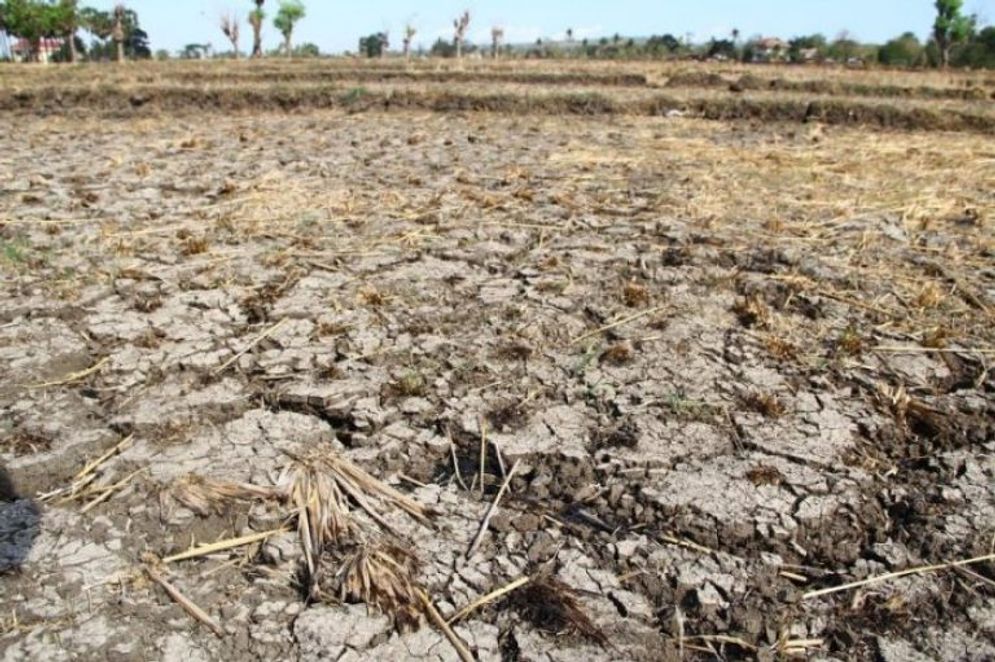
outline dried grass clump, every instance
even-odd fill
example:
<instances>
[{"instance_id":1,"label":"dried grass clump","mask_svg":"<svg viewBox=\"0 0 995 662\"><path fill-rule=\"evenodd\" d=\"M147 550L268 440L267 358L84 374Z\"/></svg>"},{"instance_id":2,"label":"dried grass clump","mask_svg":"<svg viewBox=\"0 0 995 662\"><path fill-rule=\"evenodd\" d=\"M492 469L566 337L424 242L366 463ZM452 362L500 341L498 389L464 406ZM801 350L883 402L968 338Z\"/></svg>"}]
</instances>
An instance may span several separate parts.
<instances>
[{"instance_id":1,"label":"dried grass clump","mask_svg":"<svg viewBox=\"0 0 995 662\"><path fill-rule=\"evenodd\" d=\"M0 448L9 451L15 456L19 456L33 454L43 452L50 450L52 443L51 439L30 432L20 431L16 431L4 438L0 439Z\"/></svg>"},{"instance_id":2,"label":"dried grass clump","mask_svg":"<svg viewBox=\"0 0 995 662\"><path fill-rule=\"evenodd\" d=\"M497 404L486 412L486 418L492 429L503 432L518 430L525 426L528 422L530 414L529 410L521 401L515 400L509 400Z\"/></svg>"},{"instance_id":3,"label":"dried grass clump","mask_svg":"<svg viewBox=\"0 0 995 662\"><path fill-rule=\"evenodd\" d=\"M767 305L759 295L755 294L750 294L738 300L733 306L732 311L737 317L742 325L749 328L754 327L767 328L769 325L771 317L770 311Z\"/></svg>"},{"instance_id":4,"label":"dried grass clump","mask_svg":"<svg viewBox=\"0 0 995 662\"><path fill-rule=\"evenodd\" d=\"M634 352L631 345L623 342L612 345L603 352L600 357L601 362L613 365L623 365L632 361L634 356Z\"/></svg>"},{"instance_id":5,"label":"dried grass clump","mask_svg":"<svg viewBox=\"0 0 995 662\"><path fill-rule=\"evenodd\" d=\"M210 245L207 239L203 237L189 237L184 239L181 245L181 254L184 256L191 256L206 253Z\"/></svg>"},{"instance_id":6,"label":"dried grass clump","mask_svg":"<svg viewBox=\"0 0 995 662\"><path fill-rule=\"evenodd\" d=\"M650 301L649 291L645 286L634 281L630 281L624 287L622 293L622 299L626 306L631 307L643 307L649 305Z\"/></svg>"},{"instance_id":7,"label":"dried grass clump","mask_svg":"<svg viewBox=\"0 0 995 662\"><path fill-rule=\"evenodd\" d=\"M224 504L229 500L268 499L279 495L275 487L262 487L250 484L221 481L190 474L175 482L170 488L160 494L160 502L167 511L172 502L178 503L205 518L213 513L221 513Z\"/></svg>"},{"instance_id":8,"label":"dried grass clump","mask_svg":"<svg viewBox=\"0 0 995 662\"><path fill-rule=\"evenodd\" d=\"M929 348L942 349L947 347L950 336L950 330L942 326L938 326L927 330L923 333L922 346Z\"/></svg>"},{"instance_id":9,"label":"dried grass clump","mask_svg":"<svg viewBox=\"0 0 995 662\"><path fill-rule=\"evenodd\" d=\"M384 390L386 396L403 397L416 397L425 395L427 392L427 385L425 377L421 374L413 370L407 370L399 378L387 384Z\"/></svg>"},{"instance_id":10,"label":"dried grass clump","mask_svg":"<svg viewBox=\"0 0 995 662\"><path fill-rule=\"evenodd\" d=\"M767 465L759 465L746 472L746 478L758 487L767 485L778 486L785 482L785 476L775 467Z\"/></svg>"},{"instance_id":11,"label":"dried grass clump","mask_svg":"<svg viewBox=\"0 0 995 662\"><path fill-rule=\"evenodd\" d=\"M791 342L779 337L770 334L764 341L766 350L774 357L780 360L792 360L798 357L798 348Z\"/></svg>"},{"instance_id":12,"label":"dried grass clump","mask_svg":"<svg viewBox=\"0 0 995 662\"><path fill-rule=\"evenodd\" d=\"M947 414L910 395L902 384L893 388L879 384L876 399L879 405L892 413L897 424L904 434L912 434L914 430L920 433L930 435L941 435L949 431L950 423Z\"/></svg>"},{"instance_id":13,"label":"dried grass clump","mask_svg":"<svg viewBox=\"0 0 995 662\"><path fill-rule=\"evenodd\" d=\"M494 352L495 357L502 360L517 360L524 361L530 358L533 353L533 349L527 344L523 342L509 342L501 345Z\"/></svg>"},{"instance_id":14,"label":"dried grass clump","mask_svg":"<svg viewBox=\"0 0 995 662\"><path fill-rule=\"evenodd\" d=\"M383 483L355 465L326 451L314 451L304 457L296 457L280 478L279 485L283 498L294 506L299 536L305 560L312 598L319 598L321 575L320 567L322 554L331 543L341 543L356 532L356 525L350 517L350 503L354 503L388 532L395 533L374 501L401 509L423 524L429 525L430 510L412 499Z\"/></svg>"},{"instance_id":15,"label":"dried grass clump","mask_svg":"<svg viewBox=\"0 0 995 662\"><path fill-rule=\"evenodd\" d=\"M417 570L416 558L410 553L394 545L363 545L346 557L336 574L339 596L343 602L361 602L375 606L384 613L393 616L396 628L401 632L416 630L420 626L424 612L423 604L419 594L420 590L413 578Z\"/></svg>"},{"instance_id":16,"label":"dried grass clump","mask_svg":"<svg viewBox=\"0 0 995 662\"><path fill-rule=\"evenodd\" d=\"M515 594L511 601L518 612L534 626L551 634L558 635L569 632L575 633L590 639L604 647L609 645L607 637L592 621L581 607L575 591L564 583L551 577L545 576L536 579Z\"/></svg>"},{"instance_id":17,"label":"dried grass clump","mask_svg":"<svg viewBox=\"0 0 995 662\"><path fill-rule=\"evenodd\" d=\"M283 502L292 508L291 517L295 522L305 562L305 579L311 599L321 599L322 559L336 548L363 539L359 524L352 516L351 510L357 506L385 530L397 535L385 518L385 509L392 507L402 510L423 524L430 525L431 510L377 479L359 467L325 449L311 451L301 456L294 456L274 486L265 487L249 484L218 481L193 475L183 478L159 497L166 507L175 501L204 516L220 511L222 504L233 499L270 499Z\"/></svg>"},{"instance_id":18,"label":"dried grass clump","mask_svg":"<svg viewBox=\"0 0 995 662\"><path fill-rule=\"evenodd\" d=\"M923 309L930 309L937 308L945 298L946 294L936 283L931 281L923 285L919 291L915 299L916 306Z\"/></svg>"},{"instance_id":19,"label":"dried grass clump","mask_svg":"<svg viewBox=\"0 0 995 662\"><path fill-rule=\"evenodd\" d=\"M386 304L388 299L387 295L372 285L366 285L359 290L358 295L359 300L365 305L376 308L381 307Z\"/></svg>"},{"instance_id":20,"label":"dried grass clump","mask_svg":"<svg viewBox=\"0 0 995 662\"><path fill-rule=\"evenodd\" d=\"M859 332L853 325L849 325L842 332L836 342L836 350L838 354L848 355L853 356L858 355L865 349L865 342Z\"/></svg>"},{"instance_id":21,"label":"dried grass clump","mask_svg":"<svg viewBox=\"0 0 995 662\"><path fill-rule=\"evenodd\" d=\"M768 418L778 418L782 416L786 413L786 406L773 394L758 392L751 392L742 397L744 405Z\"/></svg>"},{"instance_id":22,"label":"dried grass clump","mask_svg":"<svg viewBox=\"0 0 995 662\"><path fill-rule=\"evenodd\" d=\"M305 561L311 597L317 599L320 577L319 566L323 552L330 543L338 543L351 532L353 526L349 516L349 504L334 475L318 462L298 459L287 468L280 482L284 498L295 508L298 534Z\"/></svg>"}]
</instances>

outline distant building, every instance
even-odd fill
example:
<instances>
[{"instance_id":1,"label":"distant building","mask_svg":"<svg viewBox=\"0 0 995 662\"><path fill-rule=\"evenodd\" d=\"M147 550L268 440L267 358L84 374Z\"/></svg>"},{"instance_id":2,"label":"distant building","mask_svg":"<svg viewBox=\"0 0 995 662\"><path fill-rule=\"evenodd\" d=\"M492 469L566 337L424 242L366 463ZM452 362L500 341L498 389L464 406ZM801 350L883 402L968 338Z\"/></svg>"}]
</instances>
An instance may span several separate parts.
<instances>
[{"instance_id":1,"label":"distant building","mask_svg":"<svg viewBox=\"0 0 995 662\"><path fill-rule=\"evenodd\" d=\"M44 38L38 41L38 61L45 63L51 62L55 55L62 47L64 43L64 39L50 38ZM11 55L13 60L20 62L30 61L32 58L32 46L30 41L25 39L19 39L11 45Z\"/></svg>"},{"instance_id":2,"label":"distant building","mask_svg":"<svg viewBox=\"0 0 995 662\"><path fill-rule=\"evenodd\" d=\"M765 37L758 40L755 45L754 60L762 62L768 62L781 61L786 59L790 45L785 41L776 37Z\"/></svg>"},{"instance_id":3,"label":"distant building","mask_svg":"<svg viewBox=\"0 0 995 662\"><path fill-rule=\"evenodd\" d=\"M798 60L806 63L819 61L821 57L820 49L816 48L803 48L798 51Z\"/></svg>"}]
</instances>

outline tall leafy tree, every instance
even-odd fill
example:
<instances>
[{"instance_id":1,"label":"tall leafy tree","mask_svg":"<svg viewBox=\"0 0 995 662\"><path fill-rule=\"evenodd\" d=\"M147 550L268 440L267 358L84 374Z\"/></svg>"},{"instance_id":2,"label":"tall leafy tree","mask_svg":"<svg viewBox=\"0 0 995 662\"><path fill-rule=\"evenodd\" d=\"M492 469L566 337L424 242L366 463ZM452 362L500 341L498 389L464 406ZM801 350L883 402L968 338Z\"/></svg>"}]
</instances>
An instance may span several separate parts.
<instances>
[{"instance_id":1,"label":"tall leafy tree","mask_svg":"<svg viewBox=\"0 0 995 662\"><path fill-rule=\"evenodd\" d=\"M995 25L983 28L963 47L959 48L951 63L959 66L995 68Z\"/></svg>"},{"instance_id":2,"label":"tall leafy tree","mask_svg":"<svg viewBox=\"0 0 995 662\"><path fill-rule=\"evenodd\" d=\"M3 12L3 18L6 29L12 35L25 40L31 45L31 59L38 61L40 54L41 39L53 36L55 29L55 13L52 5L34 0L8 0L4 3Z\"/></svg>"},{"instance_id":3,"label":"tall leafy tree","mask_svg":"<svg viewBox=\"0 0 995 662\"><path fill-rule=\"evenodd\" d=\"M256 58L262 57L262 27L266 16L263 8L265 0L253 0L256 8L249 13L248 20L253 30L253 48L251 57Z\"/></svg>"},{"instance_id":4,"label":"tall leafy tree","mask_svg":"<svg viewBox=\"0 0 995 662\"><path fill-rule=\"evenodd\" d=\"M924 58L924 50L916 35L911 32L906 32L900 36L885 43L878 51L878 58L881 63L890 66L900 66L911 67L921 64Z\"/></svg>"},{"instance_id":5,"label":"tall leafy tree","mask_svg":"<svg viewBox=\"0 0 995 662\"><path fill-rule=\"evenodd\" d=\"M360 38L359 43L359 50L360 54L368 58L378 58L383 56L388 46L388 35L384 32L380 32Z\"/></svg>"},{"instance_id":6,"label":"tall leafy tree","mask_svg":"<svg viewBox=\"0 0 995 662\"><path fill-rule=\"evenodd\" d=\"M75 63L78 59L78 55L76 43L76 33L80 23L80 13L77 0L60 0L50 8L51 15L50 19L52 30L64 37L66 46L68 51L69 61Z\"/></svg>"},{"instance_id":7,"label":"tall leafy tree","mask_svg":"<svg viewBox=\"0 0 995 662\"><path fill-rule=\"evenodd\" d=\"M118 57L118 45L123 49L123 56L134 59L143 59L150 58L152 54L148 43L148 34L140 26L137 12L122 6L119 14L116 7L114 12L101 11L90 7L85 7L80 10L80 26L95 36L100 43L95 42L90 50L90 57L97 59L114 59ZM120 32L116 29L120 26Z\"/></svg>"},{"instance_id":8,"label":"tall leafy tree","mask_svg":"<svg viewBox=\"0 0 995 662\"><path fill-rule=\"evenodd\" d=\"M80 26L102 41L109 38L113 29L113 20L109 12L98 10L92 7L83 7L80 11Z\"/></svg>"},{"instance_id":9,"label":"tall leafy tree","mask_svg":"<svg viewBox=\"0 0 995 662\"><path fill-rule=\"evenodd\" d=\"M940 63L943 68L949 67L952 47L968 39L973 31L974 23L973 19L963 14L963 0L936 0L935 5L937 13L933 28L933 35L940 53Z\"/></svg>"},{"instance_id":10,"label":"tall leafy tree","mask_svg":"<svg viewBox=\"0 0 995 662\"><path fill-rule=\"evenodd\" d=\"M292 46L292 39L293 31L296 25L306 15L306 10L301 0L282 0L274 20L274 25L284 37L284 47L287 58L292 57L293 53Z\"/></svg>"}]
</instances>

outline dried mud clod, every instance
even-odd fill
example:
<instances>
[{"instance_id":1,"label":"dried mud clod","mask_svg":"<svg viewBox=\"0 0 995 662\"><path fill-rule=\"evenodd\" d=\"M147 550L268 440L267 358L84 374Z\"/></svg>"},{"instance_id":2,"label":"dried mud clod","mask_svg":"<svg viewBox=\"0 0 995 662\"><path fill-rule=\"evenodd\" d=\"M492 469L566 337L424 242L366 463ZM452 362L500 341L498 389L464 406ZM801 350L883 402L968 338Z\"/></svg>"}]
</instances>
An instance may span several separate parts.
<instances>
[{"instance_id":1,"label":"dried mud clod","mask_svg":"<svg viewBox=\"0 0 995 662\"><path fill-rule=\"evenodd\" d=\"M581 606L577 593L563 582L548 576L541 576L532 581L510 597L510 604L525 619L539 629L553 635L574 634L588 639L605 648L610 647L610 642L602 630L596 626Z\"/></svg>"}]
</instances>

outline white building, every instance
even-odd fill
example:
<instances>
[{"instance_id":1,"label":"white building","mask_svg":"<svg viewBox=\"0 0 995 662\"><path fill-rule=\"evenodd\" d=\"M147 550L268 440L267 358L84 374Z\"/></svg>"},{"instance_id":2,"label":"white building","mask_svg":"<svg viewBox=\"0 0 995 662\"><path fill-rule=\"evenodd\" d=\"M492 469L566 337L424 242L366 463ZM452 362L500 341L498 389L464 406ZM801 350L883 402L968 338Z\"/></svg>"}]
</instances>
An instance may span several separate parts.
<instances>
[{"instance_id":1,"label":"white building","mask_svg":"<svg viewBox=\"0 0 995 662\"><path fill-rule=\"evenodd\" d=\"M54 56L62 47L64 43L64 39L50 38L44 38L39 41L38 60L43 63L47 63L51 62ZM19 39L11 45L11 55L13 60L20 62L30 61L32 56L32 47L30 42L25 39Z\"/></svg>"}]
</instances>

